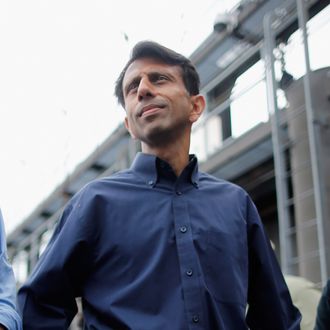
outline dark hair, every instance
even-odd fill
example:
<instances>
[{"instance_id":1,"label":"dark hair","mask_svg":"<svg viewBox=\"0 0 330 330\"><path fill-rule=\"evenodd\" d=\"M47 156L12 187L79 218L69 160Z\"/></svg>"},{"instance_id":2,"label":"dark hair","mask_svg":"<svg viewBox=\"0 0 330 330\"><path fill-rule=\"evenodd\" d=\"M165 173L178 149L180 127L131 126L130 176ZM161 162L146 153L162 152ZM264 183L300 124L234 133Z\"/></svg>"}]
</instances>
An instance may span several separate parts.
<instances>
[{"instance_id":1,"label":"dark hair","mask_svg":"<svg viewBox=\"0 0 330 330\"><path fill-rule=\"evenodd\" d=\"M123 82L124 77L127 70L131 63L138 59L145 58L152 58L157 59L166 64L176 66L180 66L182 70L182 76L184 84L186 88L190 95L195 95L199 94L199 89L200 81L199 76L194 66L189 59L178 53L155 42L151 41L141 41L135 45L132 51L131 56L129 60L120 74L116 82L115 87L115 95L117 98L119 103L124 107Z\"/></svg>"}]
</instances>

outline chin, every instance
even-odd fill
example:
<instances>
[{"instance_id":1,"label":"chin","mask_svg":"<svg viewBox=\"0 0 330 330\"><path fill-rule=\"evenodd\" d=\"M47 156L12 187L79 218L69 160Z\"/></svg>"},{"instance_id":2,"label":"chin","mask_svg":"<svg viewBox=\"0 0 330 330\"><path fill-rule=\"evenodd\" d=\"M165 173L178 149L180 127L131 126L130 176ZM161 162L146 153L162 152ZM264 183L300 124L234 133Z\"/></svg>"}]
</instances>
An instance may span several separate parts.
<instances>
[{"instance_id":1,"label":"chin","mask_svg":"<svg viewBox=\"0 0 330 330\"><path fill-rule=\"evenodd\" d=\"M166 144L169 139L170 134L169 131L160 127L156 127L151 130L149 130L142 136L138 139L148 145L156 146L160 146Z\"/></svg>"}]
</instances>

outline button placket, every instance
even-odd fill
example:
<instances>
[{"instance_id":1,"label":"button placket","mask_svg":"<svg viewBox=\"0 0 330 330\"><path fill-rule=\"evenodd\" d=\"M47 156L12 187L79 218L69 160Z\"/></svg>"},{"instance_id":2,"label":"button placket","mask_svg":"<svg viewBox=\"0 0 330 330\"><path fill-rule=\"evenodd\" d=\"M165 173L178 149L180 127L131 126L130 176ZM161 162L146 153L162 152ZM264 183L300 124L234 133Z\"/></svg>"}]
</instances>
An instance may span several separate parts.
<instances>
[{"instance_id":1,"label":"button placket","mask_svg":"<svg viewBox=\"0 0 330 330\"><path fill-rule=\"evenodd\" d=\"M200 314L202 310L200 295L200 290L198 276L195 276L195 272L198 270L190 222L188 205L184 198L183 199L176 194L178 190L174 189L173 207L177 238L176 241L181 273L182 279L182 286L187 316L191 323L196 324L194 328L202 324L202 318ZM194 316L198 316L198 320L193 321Z\"/></svg>"}]
</instances>

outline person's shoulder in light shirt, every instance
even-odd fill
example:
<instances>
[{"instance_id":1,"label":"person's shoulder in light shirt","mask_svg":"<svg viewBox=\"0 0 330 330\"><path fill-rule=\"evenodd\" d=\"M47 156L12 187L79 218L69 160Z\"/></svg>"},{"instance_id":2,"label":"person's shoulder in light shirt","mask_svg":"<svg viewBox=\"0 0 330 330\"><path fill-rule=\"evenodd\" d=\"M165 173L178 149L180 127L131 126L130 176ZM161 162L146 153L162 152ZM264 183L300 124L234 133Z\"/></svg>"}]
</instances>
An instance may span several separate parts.
<instances>
[{"instance_id":1,"label":"person's shoulder in light shirt","mask_svg":"<svg viewBox=\"0 0 330 330\"><path fill-rule=\"evenodd\" d=\"M22 329L21 320L19 315L16 309L16 285L14 275L10 264L7 258L6 240L3 220L2 215L0 209L0 329L8 329L13 330Z\"/></svg>"}]
</instances>

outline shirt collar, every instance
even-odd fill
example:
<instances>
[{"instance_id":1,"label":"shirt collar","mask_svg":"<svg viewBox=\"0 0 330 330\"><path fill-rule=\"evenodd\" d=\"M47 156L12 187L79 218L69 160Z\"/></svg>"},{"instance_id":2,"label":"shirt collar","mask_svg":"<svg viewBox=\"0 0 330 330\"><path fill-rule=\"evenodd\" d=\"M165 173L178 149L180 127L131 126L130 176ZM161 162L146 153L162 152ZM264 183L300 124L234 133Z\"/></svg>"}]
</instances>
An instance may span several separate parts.
<instances>
[{"instance_id":1,"label":"shirt collar","mask_svg":"<svg viewBox=\"0 0 330 330\"><path fill-rule=\"evenodd\" d=\"M158 177L161 170L160 168L166 169L170 169L170 165L156 156L139 152L136 156L131 166L131 170L136 173L150 186L155 186L158 180ZM197 188L198 186L198 161L196 155L189 155L189 163L184 170L180 176L180 180L188 181L192 184Z\"/></svg>"}]
</instances>

